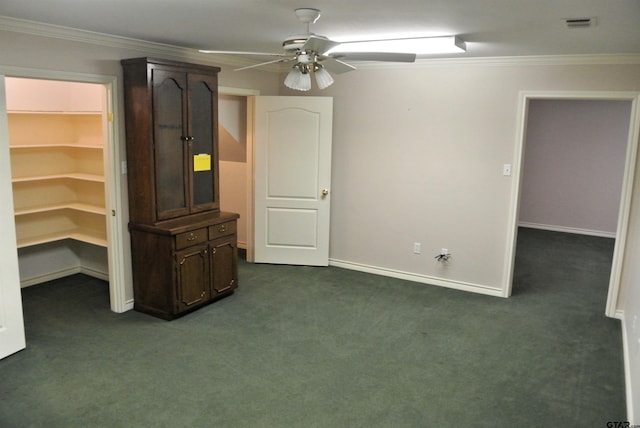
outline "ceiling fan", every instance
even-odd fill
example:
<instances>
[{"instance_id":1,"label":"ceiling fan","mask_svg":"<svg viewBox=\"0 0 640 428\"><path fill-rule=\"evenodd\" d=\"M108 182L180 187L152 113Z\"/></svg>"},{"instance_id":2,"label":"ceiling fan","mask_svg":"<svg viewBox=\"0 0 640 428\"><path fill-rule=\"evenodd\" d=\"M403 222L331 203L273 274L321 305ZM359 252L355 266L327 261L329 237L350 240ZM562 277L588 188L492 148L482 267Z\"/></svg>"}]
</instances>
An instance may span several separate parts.
<instances>
[{"instance_id":1,"label":"ceiling fan","mask_svg":"<svg viewBox=\"0 0 640 428\"><path fill-rule=\"evenodd\" d=\"M342 60L365 61L398 62L414 62L417 54L408 52L399 52L341 51L335 51L341 45L348 47L349 43L340 43L323 36L311 33L310 24L317 22L321 14L320 10L311 8L299 8L295 10L296 17L306 26L306 33L288 37L282 44L284 52L276 53L233 51L199 50L204 53L266 56L277 57L275 59L236 69L238 71L276 63L293 63L292 69L285 79L284 84L288 87L296 90L307 91L311 89L311 72L315 75L317 85L320 89L324 89L333 83L333 79L328 71L338 74L354 70L354 66Z\"/></svg>"}]
</instances>

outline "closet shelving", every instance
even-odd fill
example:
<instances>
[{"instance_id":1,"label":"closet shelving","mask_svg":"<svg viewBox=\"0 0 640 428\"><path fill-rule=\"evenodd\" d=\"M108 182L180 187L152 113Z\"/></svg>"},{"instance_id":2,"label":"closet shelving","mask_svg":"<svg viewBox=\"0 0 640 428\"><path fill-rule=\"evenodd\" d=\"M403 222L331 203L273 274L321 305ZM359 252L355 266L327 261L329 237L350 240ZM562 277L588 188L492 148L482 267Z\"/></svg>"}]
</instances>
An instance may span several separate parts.
<instances>
[{"instance_id":1,"label":"closet shelving","mask_svg":"<svg viewBox=\"0 0 640 428\"><path fill-rule=\"evenodd\" d=\"M79 94L84 102L80 105L68 97L55 97L59 82L47 82L48 86L35 86L40 100L47 99L46 103L28 103L36 96L22 93L21 78L14 85L8 80L7 87L8 116L15 218L18 248L22 248L65 239L72 239L100 246L107 247L104 177L103 126L100 93L95 91L86 93L81 84L75 84L72 94ZM65 93L70 93L67 86Z\"/></svg>"}]
</instances>

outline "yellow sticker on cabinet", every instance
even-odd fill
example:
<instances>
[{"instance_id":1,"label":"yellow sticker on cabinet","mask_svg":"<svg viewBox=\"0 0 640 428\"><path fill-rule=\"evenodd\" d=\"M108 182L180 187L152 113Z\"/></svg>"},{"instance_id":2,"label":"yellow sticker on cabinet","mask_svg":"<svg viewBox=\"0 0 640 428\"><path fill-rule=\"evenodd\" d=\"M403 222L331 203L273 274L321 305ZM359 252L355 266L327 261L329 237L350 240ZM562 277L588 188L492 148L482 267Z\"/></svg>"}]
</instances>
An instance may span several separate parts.
<instances>
[{"instance_id":1,"label":"yellow sticker on cabinet","mask_svg":"<svg viewBox=\"0 0 640 428\"><path fill-rule=\"evenodd\" d=\"M194 161L193 163L195 172L200 171L207 171L211 170L211 155L207 154L196 154L198 155L194 155Z\"/></svg>"}]
</instances>

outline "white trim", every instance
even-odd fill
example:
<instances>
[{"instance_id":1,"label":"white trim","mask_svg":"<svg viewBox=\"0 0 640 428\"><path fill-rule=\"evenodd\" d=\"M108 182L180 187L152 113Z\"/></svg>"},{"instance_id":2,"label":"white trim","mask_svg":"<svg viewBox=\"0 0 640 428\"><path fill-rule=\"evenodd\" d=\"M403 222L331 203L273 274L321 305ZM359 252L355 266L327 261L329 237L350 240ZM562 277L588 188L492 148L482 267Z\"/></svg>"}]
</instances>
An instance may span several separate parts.
<instances>
[{"instance_id":1,"label":"white trim","mask_svg":"<svg viewBox=\"0 0 640 428\"><path fill-rule=\"evenodd\" d=\"M250 89L230 87L218 87L218 94L237 96L255 96L260 95L260 91L255 89Z\"/></svg>"},{"instance_id":2,"label":"white trim","mask_svg":"<svg viewBox=\"0 0 640 428\"><path fill-rule=\"evenodd\" d=\"M609 288L605 312L608 317L615 317L624 257L624 250L627 236L638 146L638 142L640 131L640 112L638 108L638 103L640 99L640 92L622 91L521 91L519 96L518 109L518 120L514 164L514 175L507 227L507 251L505 257L505 268L503 290L504 297L511 296L515 258L515 251L521 188L523 176L522 167L526 134L528 102L532 99L605 100L626 100L631 102L631 114L623 183L621 193L621 197Z\"/></svg>"},{"instance_id":3,"label":"white trim","mask_svg":"<svg viewBox=\"0 0 640 428\"><path fill-rule=\"evenodd\" d=\"M505 259L503 276L504 280L502 291L502 297L510 297L512 292L512 288L516 251L517 223L518 223L520 202L520 190L522 183L522 168L524 153L524 142L526 134L527 118L527 98L521 93L519 97L517 115L517 126L516 143L514 151L514 158L511 162L513 166L512 170L513 178L511 184L511 192L509 208L507 219L507 227Z\"/></svg>"},{"instance_id":4,"label":"white trim","mask_svg":"<svg viewBox=\"0 0 640 428\"><path fill-rule=\"evenodd\" d=\"M194 49L95 32L15 18L0 15L0 30L61 39L91 44L143 51L150 55L160 55L164 57L183 60L196 60L202 63L231 65L240 67L255 64L255 61L239 56L215 54L203 54ZM581 55L551 55L529 56L436 58L420 58L413 64L398 63L358 62L358 69L380 69L441 66L486 65L504 66L509 65L585 65L608 64L640 64L640 54L583 54ZM261 67L261 71L276 72L284 72L289 67L285 65L266 65Z\"/></svg>"},{"instance_id":5,"label":"white trim","mask_svg":"<svg viewBox=\"0 0 640 428\"><path fill-rule=\"evenodd\" d=\"M80 266L75 266L77 267L68 268L36 276L26 279L21 279L20 284L21 288L26 288L35 285L51 281L80 273L105 281L109 281L109 275L105 272Z\"/></svg>"},{"instance_id":6,"label":"white trim","mask_svg":"<svg viewBox=\"0 0 640 428\"><path fill-rule=\"evenodd\" d=\"M80 268L80 272L79 273L95 278L108 282L109 280L109 274L105 272L81 266Z\"/></svg>"},{"instance_id":7,"label":"white trim","mask_svg":"<svg viewBox=\"0 0 640 428\"><path fill-rule=\"evenodd\" d=\"M483 285L459 281L455 281L424 275L412 273L391 269L378 267L369 265L330 258L329 265L331 266L368 273L426 284L481 294L497 297L502 297L501 289Z\"/></svg>"},{"instance_id":8,"label":"white trim","mask_svg":"<svg viewBox=\"0 0 640 428\"><path fill-rule=\"evenodd\" d=\"M124 225L124 215L122 206L122 182L120 149L117 143L120 135L119 121L121 104L119 99L120 89L118 81L114 76L110 82L105 82L106 92L106 114L110 119L106 119L106 143L110 149L105 151L104 167L105 175L108 244L107 248L109 267L111 310L117 313L121 313L134 308L128 304L126 298L126 290L127 266L131 265L126 263L124 257L125 240L123 235Z\"/></svg>"},{"instance_id":9,"label":"white trim","mask_svg":"<svg viewBox=\"0 0 640 428\"><path fill-rule=\"evenodd\" d=\"M9 77L18 77L53 80L72 81L90 83L107 84L116 81L116 77L110 76L89 74L83 73L64 71L57 71L10 66L0 64L0 74Z\"/></svg>"},{"instance_id":10,"label":"white trim","mask_svg":"<svg viewBox=\"0 0 640 428\"><path fill-rule=\"evenodd\" d=\"M54 272L50 272L46 274L40 275L26 279L21 279L20 284L21 288L25 288L42 283L55 280L61 278L79 273L80 273L80 267L74 267L61 270Z\"/></svg>"},{"instance_id":11,"label":"white trim","mask_svg":"<svg viewBox=\"0 0 640 428\"><path fill-rule=\"evenodd\" d=\"M623 357L624 363L625 393L626 397L627 421L630 421L632 425L635 423L634 410L633 392L631 374L630 348L629 347L627 331L627 325L625 321L624 311L617 311L615 317L621 320L622 332Z\"/></svg>"},{"instance_id":12,"label":"white trim","mask_svg":"<svg viewBox=\"0 0 640 428\"><path fill-rule=\"evenodd\" d=\"M616 238L615 232L601 231L578 228L562 226L543 224L527 222L519 222L518 227L537 229L558 232L577 234L600 237L611 238Z\"/></svg>"},{"instance_id":13,"label":"white trim","mask_svg":"<svg viewBox=\"0 0 640 428\"><path fill-rule=\"evenodd\" d=\"M19 284L19 270L18 253L16 244L16 231L14 217L14 208L11 183L11 164L9 144L9 131L6 101L6 92L4 75L0 75L0 136L0 234L2 238L0 245L0 359L26 348L26 343L22 302Z\"/></svg>"},{"instance_id":14,"label":"white trim","mask_svg":"<svg viewBox=\"0 0 640 428\"><path fill-rule=\"evenodd\" d=\"M118 79L114 76L55 71L7 66L0 65L0 75L11 77L36 78L41 79L72 81L101 84L105 86L107 94L107 114L111 113L112 120L106 136L105 151L109 165L105 165L105 185L107 186L106 207L108 227L108 255L111 310L115 312L123 312L132 308L126 299L126 264L124 259L123 224L123 211L120 206L121 199L120 150L117 142L119 138L118 119L120 117L118 96L119 92ZM115 215L111 215L112 210L116 211Z\"/></svg>"},{"instance_id":15,"label":"white trim","mask_svg":"<svg viewBox=\"0 0 640 428\"><path fill-rule=\"evenodd\" d=\"M253 113L254 97L260 95L261 90L229 87L219 87L219 94L238 96L242 96L246 97L246 111L247 113L245 126L246 128L246 144L247 148L246 167L246 186L247 192L245 222L247 228L246 235L246 242L238 242L238 247L246 250L246 258L248 262L254 262L254 235L253 230L254 208L254 181L253 177L254 173L253 138Z\"/></svg>"},{"instance_id":16,"label":"white trim","mask_svg":"<svg viewBox=\"0 0 640 428\"><path fill-rule=\"evenodd\" d=\"M638 146L640 138L640 92L636 92L632 101L625 169L621 194L621 198L617 232L617 238L615 243L610 282L605 313L607 316L614 317L617 309L625 250L631 211L631 204L636 171L635 171L637 160Z\"/></svg>"},{"instance_id":17,"label":"white trim","mask_svg":"<svg viewBox=\"0 0 640 428\"><path fill-rule=\"evenodd\" d=\"M595 65L622 64L629 65L640 64L640 54L594 54L592 55L551 55L527 56L483 57L436 58L423 58L416 60L412 67L457 66L552 66L575 65ZM397 63L358 63L357 69L406 68L407 64Z\"/></svg>"},{"instance_id":18,"label":"white trim","mask_svg":"<svg viewBox=\"0 0 640 428\"><path fill-rule=\"evenodd\" d=\"M200 53L195 49L141 40L108 34L89 31L4 16L0 16L0 31L9 31L13 32L60 39L96 45L113 47L122 49L143 51L147 55L158 55L168 59L183 60L194 60L200 63L217 65L222 64L240 67L253 64L255 62L239 56L208 54ZM265 66L261 70L279 72L281 68Z\"/></svg>"}]
</instances>

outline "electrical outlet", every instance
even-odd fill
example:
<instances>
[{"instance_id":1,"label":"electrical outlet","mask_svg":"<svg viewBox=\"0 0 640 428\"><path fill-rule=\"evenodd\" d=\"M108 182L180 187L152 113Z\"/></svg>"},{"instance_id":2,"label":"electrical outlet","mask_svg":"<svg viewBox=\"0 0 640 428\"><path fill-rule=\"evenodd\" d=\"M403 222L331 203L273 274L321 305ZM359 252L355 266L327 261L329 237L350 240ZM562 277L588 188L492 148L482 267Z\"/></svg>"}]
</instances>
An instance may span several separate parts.
<instances>
[{"instance_id":1,"label":"electrical outlet","mask_svg":"<svg viewBox=\"0 0 640 428\"><path fill-rule=\"evenodd\" d=\"M439 262L448 262L451 256L451 255L448 251L448 249L443 247L442 249L441 247L440 253L434 258Z\"/></svg>"},{"instance_id":2,"label":"electrical outlet","mask_svg":"<svg viewBox=\"0 0 640 428\"><path fill-rule=\"evenodd\" d=\"M421 243L415 242L414 245L413 250L414 254L421 254Z\"/></svg>"}]
</instances>

